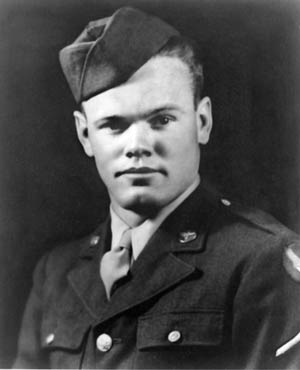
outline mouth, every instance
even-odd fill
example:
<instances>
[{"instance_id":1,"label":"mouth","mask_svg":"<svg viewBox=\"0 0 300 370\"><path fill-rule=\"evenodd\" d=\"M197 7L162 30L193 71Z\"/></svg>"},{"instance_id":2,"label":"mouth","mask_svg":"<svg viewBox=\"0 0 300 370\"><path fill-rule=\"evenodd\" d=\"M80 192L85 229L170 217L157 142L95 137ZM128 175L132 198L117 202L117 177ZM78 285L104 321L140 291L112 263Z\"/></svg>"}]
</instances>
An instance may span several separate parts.
<instances>
[{"instance_id":1,"label":"mouth","mask_svg":"<svg viewBox=\"0 0 300 370\"><path fill-rule=\"evenodd\" d=\"M166 171L165 171L161 169L156 169L149 167L132 167L122 171L120 171L116 172L115 177L119 177L123 175L131 175L129 174L136 175L146 175L156 173L160 173L164 175L166 175Z\"/></svg>"}]
</instances>

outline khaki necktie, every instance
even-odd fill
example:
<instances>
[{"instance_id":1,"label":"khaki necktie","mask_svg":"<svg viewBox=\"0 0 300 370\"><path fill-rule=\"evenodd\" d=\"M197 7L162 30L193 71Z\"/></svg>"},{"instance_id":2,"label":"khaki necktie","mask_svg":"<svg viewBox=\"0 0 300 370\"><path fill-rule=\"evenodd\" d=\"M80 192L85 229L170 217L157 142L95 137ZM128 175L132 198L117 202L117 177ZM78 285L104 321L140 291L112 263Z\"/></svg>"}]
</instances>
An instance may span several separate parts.
<instances>
[{"instance_id":1,"label":"khaki necktie","mask_svg":"<svg viewBox=\"0 0 300 370\"><path fill-rule=\"evenodd\" d=\"M127 275L130 268L132 251L131 244L131 229L126 229L122 235L120 242L118 246L113 248L108 252L103 255L100 266L100 273L103 283L105 287L108 299L110 300L111 290L115 282Z\"/></svg>"}]
</instances>

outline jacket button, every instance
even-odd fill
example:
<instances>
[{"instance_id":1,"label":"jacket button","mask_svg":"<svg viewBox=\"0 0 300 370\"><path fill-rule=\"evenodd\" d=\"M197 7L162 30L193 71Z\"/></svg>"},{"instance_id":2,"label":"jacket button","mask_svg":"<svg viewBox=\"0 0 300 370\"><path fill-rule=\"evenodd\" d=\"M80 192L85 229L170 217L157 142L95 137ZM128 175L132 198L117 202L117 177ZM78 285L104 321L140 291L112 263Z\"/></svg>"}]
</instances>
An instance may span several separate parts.
<instances>
[{"instance_id":1,"label":"jacket button","mask_svg":"<svg viewBox=\"0 0 300 370\"><path fill-rule=\"evenodd\" d=\"M48 346L49 345L54 341L55 335L52 333L46 336L48 337L45 338L45 342Z\"/></svg>"},{"instance_id":2,"label":"jacket button","mask_svg":"<svg viewBox=\"0 0 300 370\"><path fill-rule=\"evenodd\" d=\"M300 282L300 256L297 250L297 245L296 247L293 243L286 248L283 262L286 270L289 274L295 281Z\"/></svg>"},{"instance_id":3,"label":"jacket button","mask_svg":"<svg viewBox=\"0 0 300 370\"><path fill-rule=\"evenodd\" d=\"M222 198L221 201L222 204L226 206L230 206L231 204L231 203L228 199Z\"/></svg>"},{"instance_id":4,"label":"jacket button","mask_svg":"<svg viewBox=\"0 0 300 370\"><path fill-rule=\"evenodd\" d=\"M112 339L108 334L102 333L97 339L96 343L98 350L102 352L106 352L110 350L112 346Z\"/></svg>"},{"instance_id":5,"label":"jacket button","mask_svg":"<svg viewBox=\"0 0 300 370\"><path fill-rule=\"evenodd\" d=\"M90 246L96 246L98 243L100 239L100 236L95 235L97 236L92 236L90 240Z\"/></svg>"},{"instance_id":6,"label":"jacket button","mask_svg":"<svg viewBox=\"0 0 300 370\"><path fill-rule=\"evenodd\" d=\"M168 336L168 341L172 343L174 343L179 341L181 337L181 335L180 331L174 330L175 331L171 331Z\"/></svg>"}]
</instances>

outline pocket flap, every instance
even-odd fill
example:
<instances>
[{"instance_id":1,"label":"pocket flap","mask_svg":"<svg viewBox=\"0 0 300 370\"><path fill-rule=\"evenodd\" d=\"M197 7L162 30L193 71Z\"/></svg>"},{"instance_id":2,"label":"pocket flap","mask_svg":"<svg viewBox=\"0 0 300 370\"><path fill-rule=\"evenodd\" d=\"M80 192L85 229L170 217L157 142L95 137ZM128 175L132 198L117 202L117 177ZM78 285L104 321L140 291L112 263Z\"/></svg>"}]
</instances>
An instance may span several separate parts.
<instances>
[{"instance_id":1,"label":"pocket flap","mask_svg":"<svg viewBox=\"0 0 300 370\"><path fill-rule=\"evenodd\" d=\"M90 327L89 323L82 323L81 320L76 320L76 322L71 322L60 320L56 320L50 316L43 319L42 323L41 334L41 347L50 349L59 348L63 348L75 351L80 348L88 331Z\"/></svg>"},{"instance_id":2,"label":"pocket flap","mask_svg":"<svg viewBox=\"0 0 300 370\"><path fill-rule=\"evenodd\" d=\"M140 317L138 325L137 340L138 349L144 349L152 347L171 346L199 346L215 346L220 344L222 339L224 315L223 311L199 311L197 312L179 312L165 313L158 315Z\"/></svg>"}]
</instances>

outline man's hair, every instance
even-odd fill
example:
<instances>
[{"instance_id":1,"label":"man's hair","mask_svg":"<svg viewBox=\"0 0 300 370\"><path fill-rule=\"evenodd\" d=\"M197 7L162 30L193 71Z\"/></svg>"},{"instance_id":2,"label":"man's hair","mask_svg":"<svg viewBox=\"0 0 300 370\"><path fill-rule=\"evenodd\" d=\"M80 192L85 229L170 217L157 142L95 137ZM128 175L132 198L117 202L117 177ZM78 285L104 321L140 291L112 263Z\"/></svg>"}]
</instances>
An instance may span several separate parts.
<instances>
[{"instance_id":1,"label":"man's hair","mask_svg":"<svg viewBox=\"0 0 300 370\"><path fill-rule=\"evenodd\" d=\"M192 81L192 85L194 96L194 103L196 107L201 98L202 91L203 87L204 78L203 73L203 68L199 49L194 41L184 37L180 36L173 36L159 51L155 56L165 56L176 57L186 64L189 69Z\"/></svg>"}]
</instances>

